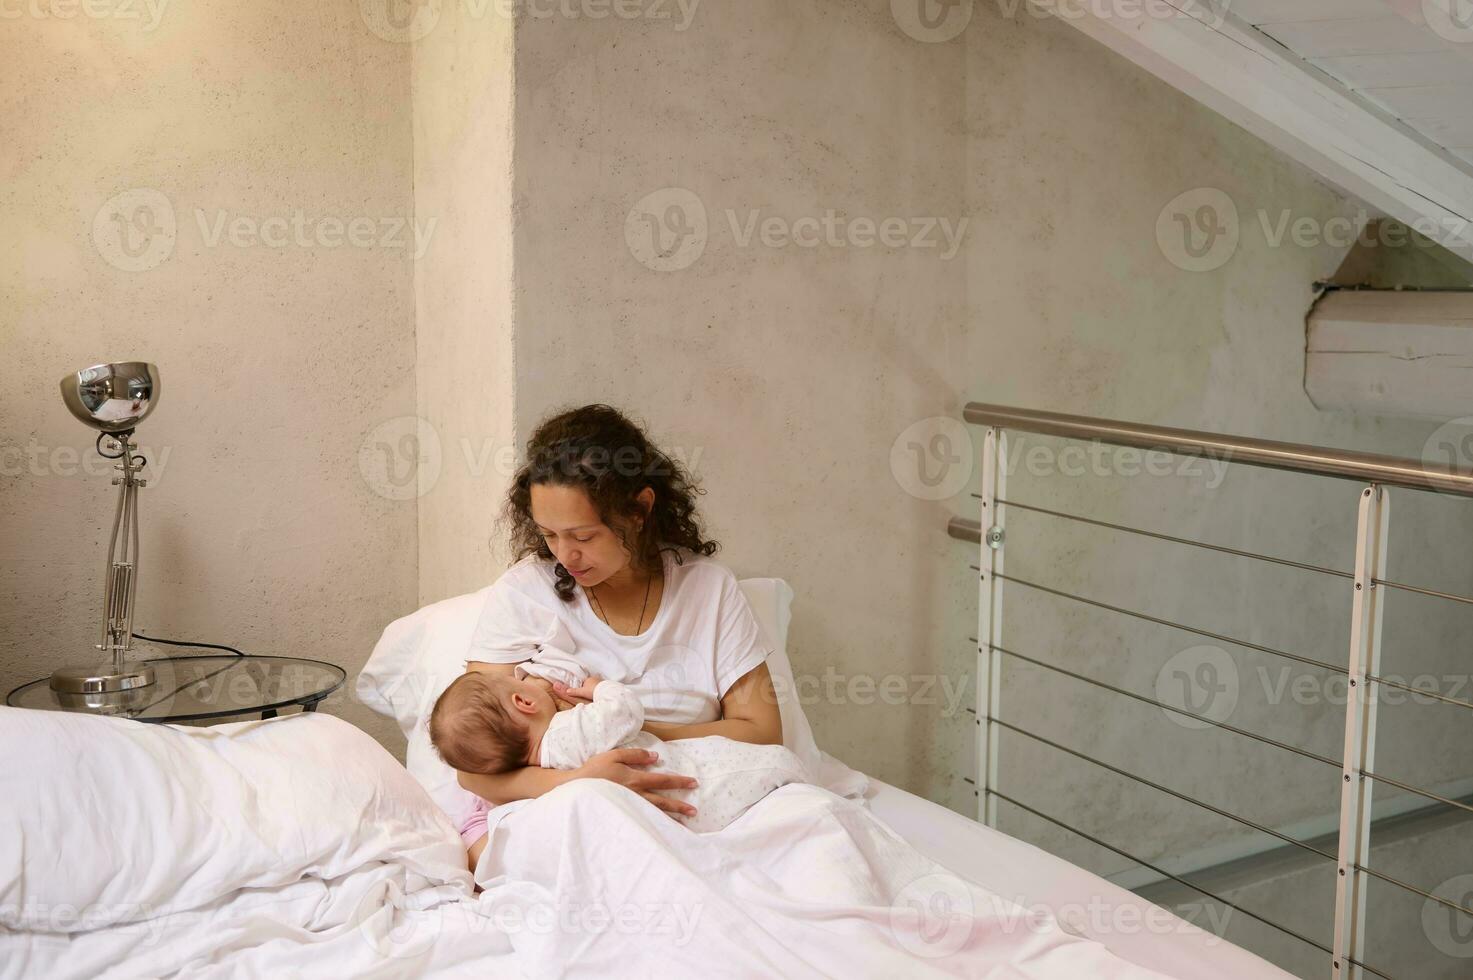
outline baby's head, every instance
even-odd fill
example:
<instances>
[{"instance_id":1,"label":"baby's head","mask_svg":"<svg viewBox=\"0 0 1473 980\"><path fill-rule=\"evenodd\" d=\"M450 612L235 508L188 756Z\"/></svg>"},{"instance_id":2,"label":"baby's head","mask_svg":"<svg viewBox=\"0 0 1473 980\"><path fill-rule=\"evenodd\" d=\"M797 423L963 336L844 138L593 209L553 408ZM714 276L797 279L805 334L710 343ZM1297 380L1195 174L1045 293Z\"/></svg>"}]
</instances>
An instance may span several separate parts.
<instances>
[{"instance_id":1,"label":"baby's head","mask_svg":"<svg viewBox=\"0 0 1473 980\"><path fill-rule=\"evenodd\" d=\"M537 683L473 670L456 679L436 701L429 719L429 733L439 755L449 765L458 771L491 775L539 763L536 757L544 731L557 708L551 694Z\"/></svg>"}]
</instances>

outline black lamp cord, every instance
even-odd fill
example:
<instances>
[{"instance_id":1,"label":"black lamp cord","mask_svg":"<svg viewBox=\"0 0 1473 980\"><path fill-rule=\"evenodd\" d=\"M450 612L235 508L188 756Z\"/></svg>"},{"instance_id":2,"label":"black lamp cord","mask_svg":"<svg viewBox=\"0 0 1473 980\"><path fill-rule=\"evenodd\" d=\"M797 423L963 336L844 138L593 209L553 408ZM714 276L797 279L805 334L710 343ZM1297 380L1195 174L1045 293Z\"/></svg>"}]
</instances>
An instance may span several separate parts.
<instances>
[{"instance_id":1,"label":"black lamp cord","mask_svg":"<svg viewBox=\"0 0 1473 980\"><path fill-rule=\"evenodd\" d=\"M228 645L199 642L183 641L153 637L134 631L133 636L144 641L172 646L220 650L228 652L243 658L253 656Z\"/></svg>"}]
</instances>

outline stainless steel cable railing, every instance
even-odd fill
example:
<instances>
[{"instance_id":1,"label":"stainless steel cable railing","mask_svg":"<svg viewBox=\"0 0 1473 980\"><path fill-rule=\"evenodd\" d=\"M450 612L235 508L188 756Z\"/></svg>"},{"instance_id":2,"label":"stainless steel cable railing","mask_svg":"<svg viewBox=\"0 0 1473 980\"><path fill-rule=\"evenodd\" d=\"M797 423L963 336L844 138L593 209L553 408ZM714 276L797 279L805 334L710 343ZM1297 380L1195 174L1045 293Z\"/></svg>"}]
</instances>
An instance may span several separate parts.
<instances>
[{"instance_id":1,"label":"stainless steel cable railing","mask_svg":"<svg viewBox=\"0 0 1473 980\"><path fill-rule=\"evenodd\" d=\"M1345 674L1346 670L1335 665L1302 655L1259 644L1137 611L1131 610L999 572L995 577L1038 591L1116 613L1233 645L1334 672Z\"/></svg>"},{"instance_id":2,"label":"stainless steel cable railing","mask_svg":"<svg viewBox=\"0 0 1473 980\"><path fill-rule=\"evenodd\" d=\"M1160 867L1145 861L1099 838L1071 826L1000 791L993 791L997 797L1029 813L1115 853L1169 879L1185 886L1223 905L1293 937L1326 953L1333 955L1333 950L1328 946L1271 920L1188 881ZM1377 971L1370 970L1386 980L1393 980Z\"/></svg>"},{"instance_id":3,"label":"stainless steel cable railing","mask_svg":"<svg viewBox=\"0 0 1473 980\"><path fill-rule=\"evenodd\" d=\"M976 644L978 668L977 723L978 775L979 818L996 826L998 801L1006 802L1329 955L1334 979L1368 974L1394 980L1387 971L1367 964L1365 914L1369 880L1380 881L1458 914L1473 917L1473 908L1370 865L1372 787L1378 782L1428 801L1439 811L1473 813L1473 798L1459 799L1379 773L1374 765L1379 690L1396 689L1452 706L1473 709L1473 702L1400 682L1380 670L1381 634L1387 590L1473 605L1473 597L1390 580L1386 574L1390 487L1473 497L1473 472L1390 457L1240 437L973 403L965 407L965 421L986 427L978 521L954 516L947 526L951 537L979 545L979 600ZM1012 499L1006 495L1007 430L1211 459L1290 472L1362 481L1357 520L1355 568L1347 570L1170 534ZM1091 597L1006 572L1006 515L1009 510L1322 575L1350 583L1352 614L1349 656L1346 667ZM1338 759L1135 692L1004 645L1002 631L1004 584L1323 670L1347 681L1344 750ZM1110 763L1002 717L1001 659L1008 658L1343 771L1336 853L1226 808L1213 805L1125 767ZM1325 943L1243 906L1024 802L998 787L1000 733L1026 738L1202 809L1337 866L1333 941Z\"/></svg>"},{"instance_id":4,"label":"stainless steel cable railing","mask_svg":"<svg viewBox=\"0 0 1473 980\"><path fill-rule=\"evenodd\" d=\"M1074 679L1153 706L1180 716L1191 718L1206 725L1248 738L1337 769L1341 767L1340 761L1211 718L1198 712L1193 712L1063 668L994 644L992 651Z\"/></svg>"},{"instance_id":5,"label":"stainless steel cable railing","mask_svg":"<svg viewBox=\"0 0 1473 980\"><path fill-rule=\"evenodd\" d=\"M1073 756L1126 777L1248 827L1266 835L1275 837L1293 846L1320 856L1333 862L1337 859L1336 855L1266 826L1241 815L1230 812L1139 775L1120 768L1000 719L993 719L994 724Z\"/></svg>"},{"instance_id":6,"label":"stainless steel cable railing","mask_svg":"<svg viewBox=\"0 0 1473 980\"><path fill-rule=\"evenodd\" d=\"M999 498L996 504L1023 510L1174 543L1186 545L1228 554L1235 557L1242 557L1350 579L1354 577L1351 572L1228 547L1192 539L1184 538L1099 520ZM972 494L975 498L980 499L980 495Z\"/></svg>"}]
</instances>

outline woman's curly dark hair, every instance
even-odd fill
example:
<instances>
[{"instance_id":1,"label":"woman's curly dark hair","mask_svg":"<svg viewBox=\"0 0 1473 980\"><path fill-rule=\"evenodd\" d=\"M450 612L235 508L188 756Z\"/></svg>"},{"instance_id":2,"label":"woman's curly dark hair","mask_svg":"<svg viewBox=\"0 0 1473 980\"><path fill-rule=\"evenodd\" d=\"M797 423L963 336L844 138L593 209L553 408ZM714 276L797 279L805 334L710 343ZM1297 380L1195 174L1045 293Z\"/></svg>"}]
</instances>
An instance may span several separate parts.
<instances>
[{"instance_id":1,"label":"woman's curly dark hair","mask_svg":"<svg viewBox=\"0 0 1473 980\"><path fill-rule=\"evenodd\" d=\"M641 571L656 572L662 568L661 552L682 546L707 557L717 552L720 543L704 538L693 497L705 493L680 464L651 443L640 426L608 404L592 404L557 414L539 425L528 442L525 464L515 474L500 521L510 527L510 541L516 561L534 554L545 561L556 561L530 513L531 489L535 484L583 488L605 524L612 529L631 556L631 564ZM556 592L564 602L574 601L576 581L559 562L556 566ZM644 514L635 497L647 486L656 495L647 520L640 529L634 521Z\"/></svg>"}]
</instances>

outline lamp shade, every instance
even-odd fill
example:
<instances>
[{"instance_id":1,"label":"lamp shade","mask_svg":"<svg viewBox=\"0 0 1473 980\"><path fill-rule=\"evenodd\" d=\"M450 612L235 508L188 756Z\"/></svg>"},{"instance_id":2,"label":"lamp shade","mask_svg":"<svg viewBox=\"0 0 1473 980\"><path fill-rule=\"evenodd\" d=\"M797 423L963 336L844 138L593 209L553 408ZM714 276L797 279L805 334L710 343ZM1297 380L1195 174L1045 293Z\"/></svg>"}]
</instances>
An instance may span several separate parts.
<instances>
[{"instance_id":1,"label":"lamp shade","mask_svg":"<svg viewBox=\"0 0 1473 980\"><path fill-rule=\"evenodd\" d=\"M134 361L95 365L64 377L60 383L63 400L74 416L89 426L105 433L119 433L133 430L155 408L160 392L159 372L154 364Z\"/></svg>"}]
</instances>

